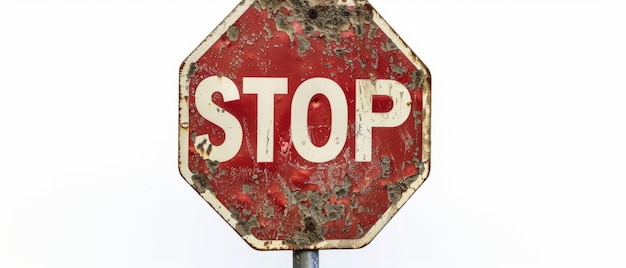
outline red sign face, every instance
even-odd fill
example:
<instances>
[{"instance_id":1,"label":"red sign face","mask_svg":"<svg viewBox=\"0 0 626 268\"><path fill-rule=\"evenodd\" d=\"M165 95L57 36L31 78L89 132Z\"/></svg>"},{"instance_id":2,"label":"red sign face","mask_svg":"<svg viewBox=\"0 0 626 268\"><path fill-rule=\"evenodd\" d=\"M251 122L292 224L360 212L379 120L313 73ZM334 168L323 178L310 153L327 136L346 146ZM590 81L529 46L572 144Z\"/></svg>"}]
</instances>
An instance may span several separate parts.
<instances>
[{"instance_id":1,"label":"red sign face","mask_svg":"<svg viewBox=\"0 0 626 268\"><path fill-rule=\"evenodd\" d=\"M366 1L347 1L341 5L329 5L290 1L250 1L243 1L207 39L182 64L180 76L180 171L187 182L253 247L259 249L297 249L358 248L368 244L426 178L429 170L430 140L430 76L427 69Z\"/></svg>"}]
</instances>

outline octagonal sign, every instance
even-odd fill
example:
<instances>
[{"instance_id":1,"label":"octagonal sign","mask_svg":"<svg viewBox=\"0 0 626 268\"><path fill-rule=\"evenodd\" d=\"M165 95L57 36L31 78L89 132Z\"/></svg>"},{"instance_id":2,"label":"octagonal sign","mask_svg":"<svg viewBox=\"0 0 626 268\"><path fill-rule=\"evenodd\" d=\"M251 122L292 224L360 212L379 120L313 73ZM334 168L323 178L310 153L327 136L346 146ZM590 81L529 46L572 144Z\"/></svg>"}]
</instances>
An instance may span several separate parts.
<instances>
[{"instance_id":1,"label":"octagonal sign","mask_svg":"<svg viewBox=\"0 0 626 268\"><path fill-rule=\"evenodd\" d=\"M235 9L184 62L180 71L180 96L179 167L183 178L255 249L299 249L358 248L367 245L425 180L429 171L430 141L430 74L425 66L366 0L295 0L244 0Z\"/></svg>"}]
</instances>

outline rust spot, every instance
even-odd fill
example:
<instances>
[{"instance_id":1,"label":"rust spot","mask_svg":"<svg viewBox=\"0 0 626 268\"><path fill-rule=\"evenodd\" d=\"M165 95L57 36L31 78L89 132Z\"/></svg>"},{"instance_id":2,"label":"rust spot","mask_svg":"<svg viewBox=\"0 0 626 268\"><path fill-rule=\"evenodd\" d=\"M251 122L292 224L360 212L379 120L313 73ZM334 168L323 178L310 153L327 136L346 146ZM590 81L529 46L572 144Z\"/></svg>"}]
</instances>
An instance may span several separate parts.
<instances>
[{"instance_id":1,"label":"rust spot","mask_svg":"<svg viewBox=\"0 0 626 268\"><path fill-rule=\"evenodd\" d=\"M189 70L186 76L189 78L194 77L196 72L198 71L198 67L196 63L195 62L191 62L190 65Z\"/></svg>"},{"instance_id":2,"label":"rust spot","mask_svg":"<svg viewBox=\"0 0 626 268\"><path fill-rule=\"evenodd\" d=\"M265 34L264 38L266 41L270 40L273 36L272 30L270 29L268 24L264 24L263 30L266 32L266 36Z\"/></svg>"},{"instance_id":3,"label":"rust spot","mask_svg":"<svg viewBox=\"0 0 626 268\"><path fill-rule=\"evenodd\" d=\"M293 41L295 29L291 24L287 22L287 17L286 15L282 13L277 13L279 14L276 14L275 22L277 30L287 33L290 38L291 41Z\"/></svg>"},{"instance_id":4,"label":"rust spot","mask_svg":"<svg viewBox=\"0 0 626 268\"><path fill-rule=\"evenodd\" d=\"M357 59L361 67L361 68L365 68L367 64L365 60L363 59L359 59L361 58Z\"/></svg>"},{"instance_id":5,"label":"rust spot","mask_svg":"<svg viewBox=\"0 0 626 268\"><path fill-rule=\"evenodd\" d=\"M230 207L229 210L231 214L231 218L237 221L237 225L235 227L236 231L241 235L247 235L251 234L251 229L256 227L260 227L260 225L256 215L251 217L248 219L243 219L242 217L242 213L238 209L234 207ZM252 213L249 212L244 210L244 215L250 216Z\"/></svg>"},{"instance_id":6,"label":"rust spot","mask_svg":"<svg viewBox=\"0 0 626 268\"><path fill-rule=\"evenodd\" d=\"M192 185L195 190L199 193L202 194L206 192L207 190L211 192L212 193L214 193L212 186L208 181L213 178L211 176L207 176L207 174L200 174L196 171L194 171L192 177L193 185Z\"/></svg>"},{"instance_id":7,"label":"rust spot","mask_svg":"<svg viewBox=\"0 0 626 268\"><path fill-rule=\"evenodd\" d=\"M385 156L384 155L381 159L381 163L382 171L381 176L384 178L389 178L391 174L391 161L389 157Z\"/></svg>"},{"instance_id":8,"label":"rust spot","mask_svg":"<svg viewBox=\"0 0 626 268\"><path fill-rule=\"evenodd\" d=\"M337 48L333 50L335 51L334 52L337 57L341 57L345 54L352 52L352 50L347 48Z\"/></svg>"},{"instance_id":9,"label":"rust spot","mask_svg":"<svg viewBox=\"0 0 626 268\"><path fill-rule=\"evenodd\" d=\"M252 190L252 186L247 184L244 184L242 187L242 193L246 194L250 194Z\"/></svg>"},{"instance_id":10,"label":"rust spot","mask_svg":"<svg viewBox=\"0 0 626 268\"><path fill-rule=\"evenodd\" d=\"M274 217L275 213L275 211L274 207L270 206L271 207L267 207L264 212L264 217L267 218Z\"/></svg>"},{"instance_id":11,"label":"rust spot","mask_svg":"<svg viewBox=\"0 0 626 268\"><path fill-rule=\"evenodd\" d=\"M387 189L389 201L393 204L397 204L397 202L401 199L402 195L411 185L414 182L418 179L419 175L414 175L398 181L397 183L388 185ZM420 169L420 174L423 173L423 169ZM422 163L421 160L420 163ZM423 168L423 164L422 167Z\"/></svg>"},{"instance_id":12,"label":"rust spot","mask_svg":"<svg viewBox=\"0 0 626 268\"><path fill-rule=\"evenodd\" d=\"M207 167L210 170L211 174L214 174L218 172L219 170L219 161L214 161L209 159L205 161L205 163Z\"/></svg>"},{"instance_id":13,"label":"rust spot","mask_svg":"<svg viewBox=\"0 0 626 268\"><path fill-rule=\"evenodd\" d=\"M227 31L226 34L231 41L233 41L233 42L238 40L239 30L240 29L236 26L230 26Z\"/></svg>"},{"instance_id":14,"label":"rust spot","mask_svg":"<svg viewBox=\"0 0 626 268\"><path fill-rule=\"evenodd\" d=\"M425 72L422 70L416 70L412 72L411 77L411 84L410 82L407 86L408 89L414 89L421 88L424 82L425 78Z\"/></svg>"},{"instance_id":15,"label":"rust spot","mask_svg":"<svg viewBox=\"0 0 626 268\"><path fill-rule=\"evenodd\" d=\"M325 217L326 221L335 220L341 219L345 211L345 206L340 204L326 204L324 207Z\"/></svg>"},{"instance_id":16,"label":"rust spot","mask_svg":"<svg viewBox=\"0 0 626 268\"><path fill-rule=\"evenodd\" d=\"M241 217L240 219L240 214L241 214L239 210L234 207L230 207L229 210L231 212L231 216L234 220L239 221L240 221Z\"/></svg>"},{"instance_id":17,"label":"rust spot","mask_svg":"<svg viewBox=\"0 0 626 268\"><path fill-rule=\"evenodd\" d=\"M378 56L378 51L375 49L373 49L371 50L372 58L376 61L371 63L373 64L371 64L374 69L378 69L378 65L379 61Z\"/></svg>"},{"instance_id":18,"label":"rust spot","mask_svg":"<svg viewBox=\"0 0 626 268\"><path fill-rule=\"evenodd\" d=\"M401 75L407 72L408 70L408 69L404 67L400 64L392 64L391 67L393 72Z\"/></svg>"},{"instance_id":19,"label":"rust spot","mask_svg":"<svg viewBox=\"0 0 626 268\"><path fill-rule=\"evenodd\" d=\"M398 49L397 45L390 39L388 39L387 42L383 43L381 43L381 49L386 52L396 50Z\"/></svg>"},{"instance_id":20,"label":"rust spot","mask_svg":"<svg viewBox=\"0 0 626 268\"><path fill-rule=\"evenodd\" d=\"M274 12L278 10L279 8L283 6L283 2L285 1L277 0L259 0L256 4L255 2L255 7L257 3L261 6L257 7L257 8L261 9L262 8L268 9L270 12Z\"/></svg>"},{"instance_id":21,"label":"rust spot","mask_svg":"<svg viewBox=\"0 0 626 268\"><path fill-rule=\"evenodd\" d=\"M252 212L246 209L242 209L244 210L242 211L245 216L251 216L252 214Z\"/></svg>"},{"instance_id":22,"label":"rust spot","mask_svg":"<svg viewBox=\"0 0 626 268\"><path fill-rule=\"evenodd\" d=\"M304 36L300 35L297 36L299 45L298 49L298 53L302 56L304 56L306 52L307 51L311 49L311 44Z\"/></svg>"},{"instance_id":23,"label":"rust spot","mask_svg":"<svg viewBox=\"0 0 626 268\"><path fill-rule=\"evenodd\" d=\"M412 114L414 119L414 129L418 131L420 124L421 126L422 120L420 120L420 115L421 117L423 113L422 112L414 109Z\"/></svg>"},{"instance_id":24,"label":"rust spot","mask_svg":"<svg viewBox=\"0 0 626 268\"><path fill-rule=\"evenodd\" d=\"M259 222L256 216L252 216L249 220L240 220L237 224L236 229L240 234L245 235L249 235L251 232L252 228L259 227L261 227L260 226Z\"/></svg>"},{"instance_id":25,"label":"rust spot","mask_svg":"<svg viewBox=\"0 0 626 268\"><path fill-rule=\"evenodd\" d=\"M378 25L374 24L370 24L370 31L368 33L368 38L371 39L375 38L376 36L376 34L379 28Z\"/></svg>"},{"instance_id":26,"label":"rust spot","mask_svg":"<svg viewBox=\"0 0 626 268\"><path fill-rule=\"evenodd\" d=\"M415 166L418 170L418 174L423 174L425 170L426 164L425 162L420 160L417 156L414 156L414 162ZM417 154L416 152L415 155Z\"/></svg>"},{"instance_id":27,"label":"rust spot","mask_svg":"<svg viewBox=\"0 0 626 268\"><path fill-rule=\"evenodd\" d=\"M347 196L349 193L350 192L350 188L352 185L350 178L346 175L343 179L343 184L334 187L335 196L340 199Z\"/></svg>"}]
</instances>

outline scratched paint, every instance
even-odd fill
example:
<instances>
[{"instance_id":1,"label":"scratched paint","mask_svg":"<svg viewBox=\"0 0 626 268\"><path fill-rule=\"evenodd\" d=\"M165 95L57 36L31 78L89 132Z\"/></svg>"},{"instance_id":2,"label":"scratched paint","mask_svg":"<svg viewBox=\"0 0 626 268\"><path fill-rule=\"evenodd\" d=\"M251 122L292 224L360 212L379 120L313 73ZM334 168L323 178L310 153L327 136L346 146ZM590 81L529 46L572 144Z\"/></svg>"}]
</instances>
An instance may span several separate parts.
<instances>
[{"instance_id":1,"label":"scratched paint","mask_svg":"<svg viewBox=\"0 0 626 268\"><path fill-rule=\"evenodd\" d=\"M427 69L366 1L314 1L244 0L234 11L181 66L181 92L180 165L183 176L233 227L252 246L258 249L357 248L367 245L426 178L429 170L430 144L430 75ZM339 148L336 158L319 163L307 160L294 145L292 109L305 109L308 137L313 145L320 147L334 141L336 134L331 126L336 123L337 109L331 109L334 99L319 94L312 97L308 103L293 103L295 93L302 84L317 78L329 78L346 98L347 112L341 116L347 118L344 146ZM208 97L215 116L232 115L242 134L240 146L231 142L230 128L220 127L213 118L206 119L200 111L197 93L202 82L213 77L218 85L232 82L240 97L234 101L225 101L226 97L217 92ZM357 142L360 124L358 103L365 103L374 114L386 115L392 121L400 116L396 108L401 104L409 108L407 115L395 127L371 127L371 161L358 161L356 153L361 148ZM246 94L244 79L253 77L286 78L286 93L276 94L269 100L260 101L260 94ZM360 87L366 89L385 84L391 96L401 88L405 88L408 96L392 98L377 94L368 102L358 102L358 81L373 85ZM227 143L234 144L231 158L226 161L215 161L216 148ZM270 137L258 135L259 130L275 133ZM261 112L272 121L260 123ZM271 153L259 154L257 148L267 148ZM268 101L273 103L273 113L267 111Z\"/></svg>"}]
</instances>

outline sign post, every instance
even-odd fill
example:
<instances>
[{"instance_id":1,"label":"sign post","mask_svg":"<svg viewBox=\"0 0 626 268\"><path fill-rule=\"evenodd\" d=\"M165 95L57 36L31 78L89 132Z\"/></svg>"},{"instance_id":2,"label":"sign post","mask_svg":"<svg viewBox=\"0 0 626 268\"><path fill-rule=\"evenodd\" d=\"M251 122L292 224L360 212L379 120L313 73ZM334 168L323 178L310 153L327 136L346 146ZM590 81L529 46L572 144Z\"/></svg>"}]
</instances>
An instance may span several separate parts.
<instances>
[{"instance_id":1,"label":"sign post","mask_svg":"<svg viewBox=\"0 0 626 268\"><path fill-rule=\"evenodd\" d=\"M293 253L293 268L318 268L319 266L319 251L317 250L294 250Z\"/></svg>"},{"instance_id":2,"label":"sign post","mask_svg":"<svg viewBox=\"0 0 626 268\"><path fill-rule=\"evenodd\" d=\"M311 0L307 1L243 0L234 10L191 54L180 67L179 168L184 178L252 248L263 250L294 250L294 267L306 267L301 261L318 260L317 249L359 248L368 244L427 178L430 168L430 74L427 68L366 0Z\"/></svg>"}]
</instances>

